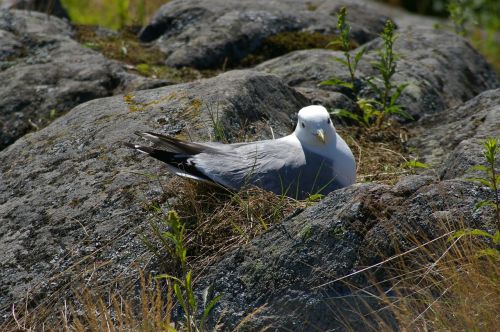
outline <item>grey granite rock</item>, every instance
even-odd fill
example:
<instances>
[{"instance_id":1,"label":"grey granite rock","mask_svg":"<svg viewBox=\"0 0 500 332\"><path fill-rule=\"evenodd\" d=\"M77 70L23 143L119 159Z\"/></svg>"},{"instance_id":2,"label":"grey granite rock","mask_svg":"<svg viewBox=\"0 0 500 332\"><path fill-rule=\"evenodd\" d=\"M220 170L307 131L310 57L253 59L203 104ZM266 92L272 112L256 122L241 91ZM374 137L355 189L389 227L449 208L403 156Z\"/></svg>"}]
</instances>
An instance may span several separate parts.
<instances>
[{"instance_id":1,"label":"grey granite rock","mask_svg":"<svg viewBox=\"0 0 500 332\"><path fill-rule=\"evenodd\" d=\"M412 132L413 137L409 143L415 148L419 158L437 169L440 177L446 179L472 176L471 166L475 165L484 164L484 158L482 154L482 144L487 137L500 137L500 88L484 92L463 104L436 115L427 116L413 125Z\"/></svg>"},{"instance_id":2,"label":"grey granite rock","mask_svg":"<svg viewBox=\"0 0 500 332\"><path fill-rule=\"evenodd\" d=\"M63 18L69 19L68 13L59 0L3 0L0 6L0 9L22 9L32 11L36 11L44 13L48 15L53 15L58 17Z\"/></svg>"},{"instance_id":3,"label":"grey granite rock","mask_svg":"<svg viewBox=\"0 0 500 332\"><path fill-rule=\"evenodd\" d=\"M57 117L79 104L92 99L104 97L125 91L161 85L160 81L156 82L134 74L128 73L122 64L107 59L99 53L84 47L72 39L72 28L63 20L40 13L14 10L0 10L0 88L0 149L4 148L26 133L41 128Z\"/></svg>"},{"instance_id":4,"label":"grey granite rock","mask_svg":"<svg viewBox=\"0 0 500 332\"><path fill-rule=\"evenodd\" d=\"M336 29L336 21L335 14L342 5L346 5L353 14L348 17L352 27L353 40L360 44L373 39L382 28L386 17L380 10L365 6L362 2L350 3L346 1L331 1L330 5L325 1L285 0L262 0L250 1L228 0L209 0L205 1L193 0L173 0L161 7L138 37L145 42L154 41L166 55L166 65L179 67L190 66L201 68L213 68L222 66L225 61L234 66L242 59L257 50L266 38L283 32L306 31L332 35Z\"/></svg>"},{"instance_id":5,"label":"grey granite rock","mask_svg":"<svg viewBox=\"0 0 500 332\"><path fill-rule=\"evenodd\" d=\"M488 211L477 212L473 205L487 195L487 191L469 182L453 180L438 182L433 178L417 176L404 180L393 187L377 184L359 184L333 192L317 205L273 228L244 247L228 253L203 276L197 285L200 290L209 285L214 285L214 294L222 294L222 298L213 314L226 331L238 327L245 332L258 329L315 331L320 330L380 330L380 321L397 331L397 324L393 316L387 311L376 312L377 304L368 294L377 291L369 287L368 276L371 283L389 276L390 264L381 265L337 282L333 281L379 262L383 259L414 247L415 241L427 241L446 233L435 220L444 218L449 227L458 227L458 220L462 220L470 227L495 228ZM354 291L363 288L368 293Z\"/></svg>"},{"instance_id":6,"label":"grey granite rock","mask_svg":"<svg viewBox=\"0 0 500 332\"><path fill-rule=\"evenodd\" d=\"M135 131L148 130L171 135L181 134L201 140L208 140L212 132L208 111L217 109L228 133L237 133L247 129L254 137L271 137L269 126L273 126L276 136L290 133L296 112L308 102L304 97L285 85L276 76L248 71L234 71L214 78L191 83L135 92L126 96L119 96L100 99L81 104L40 131L25 135L0 153L0 273L0 317L7 318L13 304L28 296L29 309L38 304L50 305L67 295L67 291L81 282L92 287L108 284L134 282L138 267L147 263L147 249L137 236L147 225L147 212L142 207L162 195L157 179L152 179L146 174L156 174L163 182L168 175L162 163L142 156L123 146L122 142L136 141Z\"/></svg>"}]
</instances>

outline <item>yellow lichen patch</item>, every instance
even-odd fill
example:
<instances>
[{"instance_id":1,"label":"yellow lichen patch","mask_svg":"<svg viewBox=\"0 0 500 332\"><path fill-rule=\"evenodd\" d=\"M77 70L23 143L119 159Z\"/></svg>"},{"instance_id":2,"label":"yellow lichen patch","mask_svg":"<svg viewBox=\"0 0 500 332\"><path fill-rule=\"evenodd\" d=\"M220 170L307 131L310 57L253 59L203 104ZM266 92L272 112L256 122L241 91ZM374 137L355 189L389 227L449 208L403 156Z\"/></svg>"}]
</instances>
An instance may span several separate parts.
<instances>
[{"instance_id":1,"label":"yellow lichen patch","mask_svg":"<svg viewBox=\"0 0 500 332\"><path fill-rule=\"evenodd\" d=\"M168 102L173 101L171 100L186 98L186 96L182 94L177 94L179 93L175 92L170 93L165 96L158 99L153 100L146 103L142 102L135 101L135 96L128 94L123 97L124 101L128 106L130 112L146 111L152 108L152 107L161 103Z\"/></svg>"},{"instance_id":2,"label":"yellow lichen patch","mask_svg":"<svg viewBox=\"0 0 500 332\"><path fill-rule=\"evenodd\" d=\"M133 95L129 94L123 96L124 101L127 105L130 112L136 112L141 110L142 109L141 105L136 102Z\"/></svg>"}]
</instances>

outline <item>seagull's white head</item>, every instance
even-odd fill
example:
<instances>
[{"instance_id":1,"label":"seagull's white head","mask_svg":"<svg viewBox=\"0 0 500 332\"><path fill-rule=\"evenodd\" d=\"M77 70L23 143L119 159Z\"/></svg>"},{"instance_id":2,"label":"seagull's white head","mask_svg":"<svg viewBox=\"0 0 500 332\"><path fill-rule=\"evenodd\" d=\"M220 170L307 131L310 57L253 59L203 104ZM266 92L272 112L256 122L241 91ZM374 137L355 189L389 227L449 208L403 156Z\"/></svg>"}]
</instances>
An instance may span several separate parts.
<instances>
[{"instance_id":1,"label":"seagull's white head","mask_svg":"<svg viewBox=\"0 0 500 332\"><path fill-rule=\"evenodd\" d=\"M336 138L336 132L328 112L323 106L317 105L311 105L313 106L308 106L301 109L298 114L298 122L294 133L303 145L304 144L311 146L320 146L334 142Z\"/></svg>"}]
</instances>

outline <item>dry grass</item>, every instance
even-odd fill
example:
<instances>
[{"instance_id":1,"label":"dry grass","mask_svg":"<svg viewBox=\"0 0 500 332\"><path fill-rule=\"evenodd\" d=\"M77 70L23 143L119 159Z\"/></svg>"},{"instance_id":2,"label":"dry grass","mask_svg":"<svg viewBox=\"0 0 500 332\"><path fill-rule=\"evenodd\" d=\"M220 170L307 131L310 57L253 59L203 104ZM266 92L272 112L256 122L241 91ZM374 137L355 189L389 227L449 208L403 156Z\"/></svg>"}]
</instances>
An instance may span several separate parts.
<instances>
[{"instance_id":1,"label":"dry grass","mask_svg":"<svg viewBox=\"0 0 500 332\"><path fill-rule=\"evenodd\" d=\"M436 240L428 241L414 238L404 239L413 243L413 249L402 252L360 272L364 273L374 271L370 287L363 289L353 288L355 293L375 299L378 305L369 300L360 306L352 307L345 319L345 329L352 330L352 315L358 313L358 322L363 322L373 330L391 330L395 324L386 318L391 316L403 331L466 331L475 330L494 331L497 325L500 307L499 268L498 262L490 258L478 257L476 253L489 244L471 236L452 241L447 240L451 227L443 222L439 227L444 235ZM150 238L159 237L165 210L175 208L187 226L186 241L189 268L193 270L195 276L201 274L226 252L243 245L298 209L302 209L311 203L278 196L257 188L249 188L238 193L230 193L224 190L195 182L175 178L164 184L164 195L144 206L152 217ZM105 296L86 290L77 293L76 301L56 310L60 318L53 327L63 325L66 331L168 331L171 325L171 308L176 305L170 288L162 287L154 279L141 277L141 289L137 297L132 291L128 300L112 294ZM401 127L392 127L384 132L339 130L353 148L358 164L359 179L376 179L390 184L407 171L401 170L400 164L408 159L404 146L406 131ZM34 331L35 324L26 324L27 320L18 319L17 330ZM175 273L173 262L166 257L166 272ZM159 241L154 241L158 251L166 252ZM390 165L389 171L381 171L384 165ZM349 283L347 277L336 281ZM382 280L380 274L381 269L385 271ZM45 325L46 329L51 330L51 326ZM345 308L353 305L346 303Z\"/></svg>"},{"instance_id":2,"label":"dry grass","mask_svg":"<svg viewBox=\"0 0 500 332\"><path fill-rule=\"evenodd\" d=\"M81 332L88 331L169 331L172 326L171 316L173 305L173 292L171 287L168 287L166 291L161 288L159 282L151 278L146 279L141 273L140 300L135 302L112 296L106 300L102 297L85 290L77 295L77 301L83 310L76 310L73 308L64 316L62 320L65 330Z\"/></svg>"},{"instance_id":3,"label":"dry grass","mask_svg":"<svg viewBox=\"0 0 500 332\"><path fill-rule=\"evenodd\" d=\"M433 330L442 331L493 331L497 329L500 318L500 267L499 262L490 257L480 257L476 254L482 249L491 245L480 241L475 237L464 237L457 240L442 242L437 246L424 247L413 262L411 270L402 266L401 276L397 281L395 289L396 297L385 299L397 318L401 326L408 330L425 331Z\"/></svg>"},{"instance_id":4,"label":"dry grass","mask_svg":"<svg viewBox=\"0 0 500 332\"><path fill-rule=\"evenodd\" d=\"M454 232L445 229L448 225L441 225L444 233L439 237L430 241L414 240L413 248L395 255L358 273L368 273L371 278L370 286L363 289L353 288L354 293L365 300L355 305L347 300L343 308L345 317L335 317L345 321L345 330L358 330L361 323L366 331L393 330L396 325L400 331L496 331L500 314L500 269L499 262L490 257L480 257L476 254L483 248L492 248L490 244L476 237L466 237L450 240L448 236ZM143 277L139 303L134 303L112 297L105 301L86 292L78 298L84 309L78 313L72 308L64 318L67 330L83 331L87 329L94 331L165 331L171 323L171 309L173 305L171 290L161 290L159 286L150 280L148 284ZM258 308L240 321L242 325L264 308ZM386 277L381 279L375 275L383 269ZM347 276L336 281L348 283ZM357 314L356 325L352 325L353 319Z\"/></svg>"},{"instance_id":5,"label":"dry grass","mask_svg":"<svg viewBox=\"0 0 500 332\"><path fill-rule=\"evenodd\" d=\"M160 238L162 232L166 230L163 220L168 209L176 210L187 227L186 244L188 251L188 265L196 277L215 262L225 253L244 245L273 225L278 223L288 216L314 203L276 195L254 187L235 193L204 184L173 177L168 183L163 183L164 194L155 201L145 203L144 209L149 211L151 228L149 233L143 235L149 241L160 260L163 272L178 274L177 268ZM114 322L114 328L121 326L116 308L116 300L120 303L120 314L124 320L123 325L137 330L153 318L145 315L145 306L158 317L157 302L152 302L150 298L160 296L155 293L155 286L148 282L142 287L148 290L149 297L140 296L141 300L137 302L137 293L132 290L129 298L124 299L113 293L102 296L107 291L100 289L93 289L76 296L81 310L71 310L69 304L61 308L47 308L33 312L26 311L18 326L25 326L27 330L41 327L40 322L44 322L47 329L53 320L54 327L64 321L72 329L78 330L84 327L90 327L92 331L96 321L100 324ZM358 162L359 180L374 179L393 183L404 171L398 167L405 160L404 147L400 139L401 128L387 130L383 135L364 130L349 131L354 128L338 130L352 148ZM173 301L168 296L161 301ZM63 317L52 320L51 316ZM391 165L388 169L382 165ZM161 321L166 321L164 316Z\"/></svg>"},{"instance_id":6,"label":"dry grass","mask_svg":"<svg viewBox=\"0 0 500 332\"><path fill-rule=\"evenodd\" d=\"M361 305L354 306L346 298L345 307L350 309L350 316L340 318L346 330L355 331L360 325L353 326L352 315L357 316L356 324L362 323L367 331L394 330L394 326L398 326L398 330L405 331L496 331L500 317L500 268L499 261L492 257L478 256L479 250L491 248L491 244L477 237L463 237L451 240L450 235L454 233L444 223L440 225L444 234L434 239L427 241L412 239L405 240L414 241L412 249L398 253L375 265L367 267L350 275L331 281L346 283L361 300ZM350 284L347 278L357 274L368 275L369 287L358 289ZM381 279L381 272L385 277Z\"/></svg>"},{"instance_id":7,"label":"dry grass","mask_svg":"<svg viewBox=\"0 0 500 332\"><path fill-rule=\"evenodd\" d=\"M229 192L224 189L193 181L177 178L173 178L170 182L164 185L165 191L164 197L152 204L162 204L167 198L172 202L168 208L177 211L187 228L186 239L186 246L188 247L189 265L198 273L219 259L222 254L245 244L272 226L280 222L287 216L293 212L304 208L312 202L299 201L283 196L276 195L255 187L249 187L237 193ZM152 225L153 234L159 235L155 228L160 229L162 221L165 216L164 211L156 209L157 213Z\"/></svg>"},{"instance_id":8,"label":"dry grass","mask_svg":"<svg viewBox=\"0 0 500 332\"><path fill-rule=\"evenodd\" d=\"M410 157L405 145L407 141L408 131L402 126L394 123L383 131L372 128L350 127L342 127L337 129L338 133L343 137L351 148L357 162L357 182L375 181L390 184L394 184L402 176L411 172L401 166L410 159Z\"/></svg>"}]
</instances>

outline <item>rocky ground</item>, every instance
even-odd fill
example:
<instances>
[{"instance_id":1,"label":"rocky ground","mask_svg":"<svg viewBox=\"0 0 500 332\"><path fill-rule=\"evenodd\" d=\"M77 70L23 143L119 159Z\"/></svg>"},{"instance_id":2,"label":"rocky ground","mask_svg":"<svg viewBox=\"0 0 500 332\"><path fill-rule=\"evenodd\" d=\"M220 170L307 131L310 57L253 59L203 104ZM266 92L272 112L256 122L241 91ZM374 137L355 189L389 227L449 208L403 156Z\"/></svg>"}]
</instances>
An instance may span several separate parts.
<instances>
[{"instance_id":1,"label":"rocky ground","mask_svg":"<svg viewBox=\"0 0 500 332\"><path fill-rule=\"evenodd\" d=\"M173 1L163 6L137 37L160 48L167 66L220 69L227 71L217 76L180 84L143 76L119 62L81 45L75 38L74 28L66 21L44 14L19 10L0 10L0 82L0 168L0 326L11 327L13 304L29 312L60 306L72 293L72 288L85 287L124 294L138 281L138 269L157 274L161 268L138 236L147 232L151 213L146 206L165 194L161 185L171 178L160 163L139 156L122 145L135 140L133 132L145 130L197 140L214 140L214 110L229 141L287 135L293 127L298 109L315 102L330 107L355 107L343 90L317 85L332 76L344 78L348 72L330 58L341 55L338 51L323 49L286 50L269 60L245 69L227 70L231 67L242 67L250 55L264 61L270 57L259 53L272 37L301 32L300 38L332 37L336 32L333 15L343 4L348 6L355 46L365 46L369 51L359 67L359 78L374 75L371 64L381 43L377 36L389 16L401 26L395 49L400 54L395 81L410 84L399 101L416 120L406 124L405 149L433 167L424 173L394 179L395 184L361 183L333 192L314 206L300 210L239 248L228 250L196 277L199 290L211 284L224 296L215 309L211 324L219 317L225 329L240 327L251 330L267 327L300 330L345 328L345 321L360 328L371 321L361 321L348 309L365 299L343 283L329 283L413 246L409 238L434 239L445 232L437 226L443 219L452 228L459 220L467 226L494 230L494 221L487 209L474 210L474 204L492 194L485 188L465 180L470 166L482 163L481 142L487 137L500 135L500 91L497 76L482 56L465 40L449 31L434 29L429 21L367 1L254 1L244 6L238 1ZM346 280L357 289L367 286L366 276L356 275ZM398 324L389 313L384 317L389 327ZM352 127L339 128L346 133L357 131ZM352 295L348 307L344 303L346 295Z\"/></svg>"}]
</instances>

